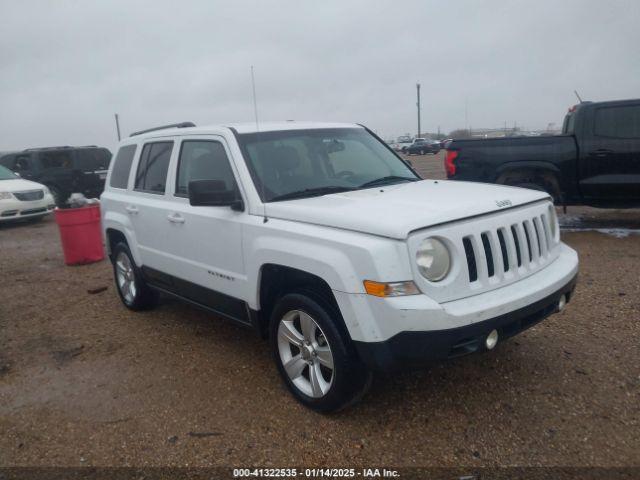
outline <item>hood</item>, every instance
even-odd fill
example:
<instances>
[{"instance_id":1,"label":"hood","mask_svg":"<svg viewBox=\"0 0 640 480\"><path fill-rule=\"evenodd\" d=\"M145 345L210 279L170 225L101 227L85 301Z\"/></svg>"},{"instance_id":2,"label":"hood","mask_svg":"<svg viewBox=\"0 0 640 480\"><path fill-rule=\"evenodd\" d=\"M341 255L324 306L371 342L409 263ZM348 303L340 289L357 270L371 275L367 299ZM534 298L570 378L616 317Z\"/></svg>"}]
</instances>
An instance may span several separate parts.
<instances>
[{"instance_id":1,"label":"hood","mask_svg":"<svg viewBox=\"0 0 640 480\"><path fill-rule=\"evenodd\" d=\"M17 192L31 190L41 190L45 187L42 184L20 178L15 178L17 179L0 180L0 191L5 192Z\"/></svg>"},{"instance_id":2,"label":"hood","mask_svg":"<svg viewBox=\"0 0 640 480\"><path fill-rule=\"evenodd\" d=\"M424 180L415 182L399 184L296 200L268 203L265 208L268 217L314 224L360 232L397 239L405 239L412 231L440 224L484 214L549 198L547 194L539 191L520 188L468 182L437 180Z\"/></svg>"}]
</instances>

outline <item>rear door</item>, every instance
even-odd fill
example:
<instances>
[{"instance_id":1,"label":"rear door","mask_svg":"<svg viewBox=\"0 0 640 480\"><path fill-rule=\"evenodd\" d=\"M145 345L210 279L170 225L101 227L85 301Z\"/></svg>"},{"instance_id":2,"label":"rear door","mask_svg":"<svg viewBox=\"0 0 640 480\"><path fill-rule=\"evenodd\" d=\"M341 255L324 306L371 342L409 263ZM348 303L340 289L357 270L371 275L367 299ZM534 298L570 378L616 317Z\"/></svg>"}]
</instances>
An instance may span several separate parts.
<instances>
[{"instance_id":1,"label":"rear door","mask_svg":"<svg viewBox=\"0 0 640 480\"><path fill-rule=\"evenodd\" d=\"M634 103L629 102L622 105L611 105L595 106L589 113L585 121L583 135L579 136L581 155L579 165L581 194L586 198L596 201L614 202L640 201L640 102Z\"/></svg>"},{"instance_id":2,"label":"rear door","mask_svg":"<svg viewBox=\"0 0 640 480\"><path fill-rule=\"evenodd\" d=\"M169 227L166 212L171 208L167 192L167 177L170 160L174 151L175 140L162 138L155 140L149 140L143 144L135 170L135 175L133 179L133 190L129 193L127 201L124 207L131 220L136 236L138 248L143 266L148 274L152 275L156 272L167 272L171 271L172 261L168 252L169 248L167 233ZM172 287L171 282L166 282L160 275L157 280L153 279L155 283L166 283L165 287Z\"/></svg>"},{"instance_id":3,"label":"rear door","mask_svg":"<svg viewBox=\"0 0 640 480\"><path fill-rule=\"evenodd\" d=\"M71 193L82 192L77 180L79 175L74 168L74 151L71 149L63 149L61 150L42 150L37 153L39 166L39 172L34 178L35 180L55 188L62 196L62 201L65 201Z\"/></svg>"}]
</instances>

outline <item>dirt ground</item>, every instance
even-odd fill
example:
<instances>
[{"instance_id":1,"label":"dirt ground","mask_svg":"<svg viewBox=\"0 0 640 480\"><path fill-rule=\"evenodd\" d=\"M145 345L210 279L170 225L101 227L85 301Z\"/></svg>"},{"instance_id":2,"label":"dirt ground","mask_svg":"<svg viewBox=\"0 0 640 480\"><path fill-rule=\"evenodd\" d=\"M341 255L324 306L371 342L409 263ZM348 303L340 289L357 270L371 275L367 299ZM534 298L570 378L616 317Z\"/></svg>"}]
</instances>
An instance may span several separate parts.
<instances>
[{"instance_id":1,"label":"dirt ground","mask_svg":"<svg viewBox=\"0 0 640 480\"><path fill-rule=\"evenodd\" d=\"M464 357L423 371L377 377L370 392L359 405L333 416L318 415L297 404L282 385L265 343L246 330L188 306L168 300L152 312L132 313L122 306L115 291L109 262L77 267L64 266L56 226L51 218L40 223L0 226L0 466L247 466L251 465L300 466L640 466L640 235L618 236L591 231L563 232L563 240L580 252L581 274L575 297L565 311L499 346L491 353ZM568 217L582 231L592 217L612 228L640 221L639 211L617 212L570 209ZM442 176L441 156L411 157L418 171L429 176Z\"/></svg>"}]
</instances>

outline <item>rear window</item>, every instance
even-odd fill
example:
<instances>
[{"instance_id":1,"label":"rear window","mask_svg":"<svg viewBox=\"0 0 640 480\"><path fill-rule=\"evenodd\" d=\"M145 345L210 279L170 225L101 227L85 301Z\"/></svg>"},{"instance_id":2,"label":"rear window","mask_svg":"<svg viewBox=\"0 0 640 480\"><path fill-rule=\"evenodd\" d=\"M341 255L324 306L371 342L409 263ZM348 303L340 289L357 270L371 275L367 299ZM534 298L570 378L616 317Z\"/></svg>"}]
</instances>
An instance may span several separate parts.
<instances>
[{"instance_id":1,"label":"rear window","mask_svg":"<svg viewBox=\"0 0 640 480\"><path fill-rule=\"evenodd\" d=\"M137 171L135 185L136 190L159 194L165 193L167 172L173 146L173 142L155 142L153 143L145 144L142 151Z\"/></svg>"},{"instance_id":2,"label":"rear window","mask_svg":"<svg viewBox=\"0 0 640 480\"><path fill-rule=\"evenodd\" d=\"M135 144L133 145L127 145L120 148L115 159L110 181L110 186L114 188L119 188L126 189L128 185L128 180L133 160L137 147Z\"/></svg>"},{"instance_id":3,"label":"rear window","mask_svg":"<svg viewBox=\"0 0 640 480\"><path fill-rule=\"evenodd\" d=\"M640 105L631 105L633 106L610 107L605 107L597 109L595 113L595 121L594 132L597 136L626 139L633 139L640 138Z\"/></svg>"},{"instance_id":4,"label":"rear window","mask_svg":"<svg viewBox=\"0 0 640 480\"><path fill-rule=\"evenodd\" d=\"M90 149L80 149L76 152L79 168L83 170L104 170L108 169L111 156L110 152L108 150L100 148L92 148Z\"/></svg>"}]
</instances>

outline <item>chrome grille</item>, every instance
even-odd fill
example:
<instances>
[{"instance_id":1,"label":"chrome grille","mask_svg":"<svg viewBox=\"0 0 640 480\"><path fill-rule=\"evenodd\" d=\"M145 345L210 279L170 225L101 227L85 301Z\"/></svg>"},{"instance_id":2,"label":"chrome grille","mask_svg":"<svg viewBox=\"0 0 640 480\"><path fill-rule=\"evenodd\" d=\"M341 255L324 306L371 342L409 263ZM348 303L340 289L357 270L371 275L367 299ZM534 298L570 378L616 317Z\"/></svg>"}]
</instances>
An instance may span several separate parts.
<instances>
[{"instance_id":1,"label":"chrome grille","mask_svg":"<svg viewBox=\"0 0 640 480\"><path fill-rule=\"evenodd\" d=\"M33 191L14 192L13 194L18 200L23 201L31 201L43 199L44 195L44 190L31 190Z\"/></svg>"}]
</instances>

